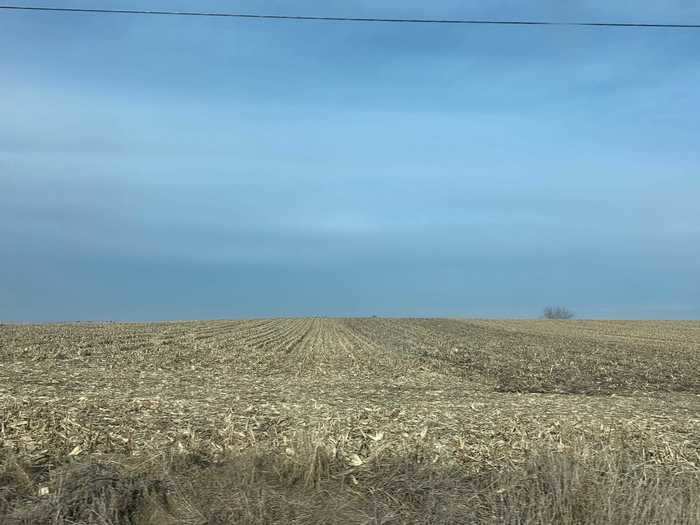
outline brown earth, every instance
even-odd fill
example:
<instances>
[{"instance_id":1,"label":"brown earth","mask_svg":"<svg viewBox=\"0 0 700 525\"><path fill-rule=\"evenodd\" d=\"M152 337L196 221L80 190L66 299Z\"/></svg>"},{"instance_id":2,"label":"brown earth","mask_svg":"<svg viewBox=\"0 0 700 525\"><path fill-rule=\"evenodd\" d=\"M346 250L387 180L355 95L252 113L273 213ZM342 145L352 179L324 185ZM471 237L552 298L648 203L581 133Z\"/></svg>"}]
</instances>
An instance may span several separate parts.
<instances>
[{"instance_id":1,"label":"brown earth","mask_svg":"<svg viewBox=\"0 0 700 525\"><path fill-rule=\"evenodd\" d=\"M700 523L700 506L691 495L700 487L700 322L510 321L427 319L304 319L142 324L0 325L0 522L31 523L587 523Z\"/></svg>"}]
</instances>

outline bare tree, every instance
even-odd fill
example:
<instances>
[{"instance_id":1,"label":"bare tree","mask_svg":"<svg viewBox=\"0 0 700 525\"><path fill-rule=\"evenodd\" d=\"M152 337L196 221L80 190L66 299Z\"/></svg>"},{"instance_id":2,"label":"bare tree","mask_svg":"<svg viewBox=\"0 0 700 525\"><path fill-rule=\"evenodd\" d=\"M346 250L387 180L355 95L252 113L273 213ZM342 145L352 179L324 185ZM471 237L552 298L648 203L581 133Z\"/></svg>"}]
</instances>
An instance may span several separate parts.
<instances>
[{"instance_id":1,"label":"bare tree","mask_svg":"<svg viewBox=\"0 0 700 525\"><path fill-rule=\"evenodd\" d=\"M574 316L573 312L566 308L561 306L546 306L543 314L545 319L552 319L565 320L572 319Z\"/></svg>"}]
</instances>

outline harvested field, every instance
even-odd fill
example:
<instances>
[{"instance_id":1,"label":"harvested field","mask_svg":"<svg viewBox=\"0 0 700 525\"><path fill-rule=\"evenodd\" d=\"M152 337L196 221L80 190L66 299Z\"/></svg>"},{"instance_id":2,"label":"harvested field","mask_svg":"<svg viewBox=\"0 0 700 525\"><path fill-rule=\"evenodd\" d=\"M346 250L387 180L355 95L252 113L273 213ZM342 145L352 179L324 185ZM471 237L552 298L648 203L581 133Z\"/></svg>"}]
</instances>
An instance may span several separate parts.
<instances>
[{"instance_id":1,"label":"harvested field","mask_svg":"<svg viewBox=\"0 0 700 525\"><path fill-rule=\"evenodd\" d=\"M508 321L468 321L441 319L331 319L312 318L142 324L0 325L0 523L190 524L249 523L700 523L700 412L700 322Z\"/></svg>"}]
</instances>

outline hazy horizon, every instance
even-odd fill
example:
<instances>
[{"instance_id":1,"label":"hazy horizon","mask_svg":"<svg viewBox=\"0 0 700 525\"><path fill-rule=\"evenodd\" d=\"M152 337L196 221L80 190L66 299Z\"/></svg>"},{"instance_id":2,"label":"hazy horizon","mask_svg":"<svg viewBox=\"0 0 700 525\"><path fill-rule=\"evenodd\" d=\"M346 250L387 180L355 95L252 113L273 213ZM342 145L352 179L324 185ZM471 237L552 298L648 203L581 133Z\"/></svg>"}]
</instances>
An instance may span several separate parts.
<instances>
[{"instance_id":1,"label":"hazy horizon","mask_svg":"<svg viewBox=\"0 0 700 525\"><path fill-rule=\"evenodd\" d=\"M700 310L700 30L357 24L0 12L0 259L0 322L214 319L323 316L538 318L546 305L566 305L581 319L699 319ZM647 0L619 7L597 0L568 5L548 0L529 7L513 0L490 2L448 0L428 7L417 1L371 3L358 0L319 2L153 0L148 8L312 15L700 23L700 5L680 0L661 4ZM125 9L144 6L135 0L104 0L99 7ZM51 0L53 6L94 7L93 2Z\"/></svg>"}]
</instances>

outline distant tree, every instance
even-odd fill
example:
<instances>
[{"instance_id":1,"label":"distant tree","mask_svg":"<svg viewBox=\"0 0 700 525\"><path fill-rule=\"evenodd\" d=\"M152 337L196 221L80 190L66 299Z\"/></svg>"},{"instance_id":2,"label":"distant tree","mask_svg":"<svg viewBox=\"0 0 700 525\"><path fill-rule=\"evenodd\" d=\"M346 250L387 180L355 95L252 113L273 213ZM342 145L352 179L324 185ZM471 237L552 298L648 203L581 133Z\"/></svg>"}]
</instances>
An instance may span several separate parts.
<instances>
[{"instance_id":1,"label":"distant tree","mask_svg":"<svg viewBox=\"0 0 700 525\"><path fill-rule=\"evenodd\" d=\"M573 312L566 308L561 306L549 306L545 307L543 315L545 319L552 319L565 320L572 319L574 316Z\"/></svg>"}]
</instances>

